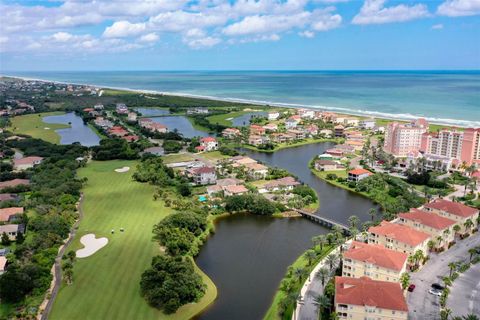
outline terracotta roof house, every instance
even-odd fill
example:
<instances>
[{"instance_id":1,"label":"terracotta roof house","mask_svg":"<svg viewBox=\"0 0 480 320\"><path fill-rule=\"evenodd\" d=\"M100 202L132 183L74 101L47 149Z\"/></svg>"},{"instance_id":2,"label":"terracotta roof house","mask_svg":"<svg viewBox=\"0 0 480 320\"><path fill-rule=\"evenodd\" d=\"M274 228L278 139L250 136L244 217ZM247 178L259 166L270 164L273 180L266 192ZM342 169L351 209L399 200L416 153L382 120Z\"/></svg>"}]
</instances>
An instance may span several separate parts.
<instances>
[{"instance_id":1,"label":"terracotta roof house","mask_svg":"<svg viewBox=\"0 0 480 320\"><path fill-rule=\"evenodd\" d=\"M227 128L222 131L222 136L226 138L232 139L241 135L241 133L239 129L233 128Z\"/></svg>"},{"instance_id":2,"label":"terracotta roof house","mask_svg":"<svg viewBox=\"0 0 480 320\"><path fill-rule=\"evenodd\" d=\"M282 190L292 190L295 186L300 185L300 181L299 183L295 178L291 177L285 177L279 179L273 180L266 184L263 188L259 190L260 193L271 192Z\"/></svg>"},{"instance_id":3,"label":"terracotta roof house","mask_svg":"<svg viewBox=\"0 0 480 320\"><path fill-rule=\"evenodd\" d=\"M33 167L39 164L43 161L43 157L33 156L28 156L30 157L26 157L19 159L14 159L13 162L13 169L18 171L21 170L25 170Z\"/></svg>"},{"instance_id":4,"label":"terracotta roof house","mask_svg":"<svg viewBox=\"0 0 480 320\"><path fill-rule=\"evenodd\" d=\"M346 168L342 165L337 163L337 162L330 160L316 160L314 164L316 170L323 171L328 171L343 170Z\"/></svg>"},{"instance_id":5,"label":"terracotta roof house","mask_svg":"<svg viewBox=\"0 0 480 320\"><path fill-rule=\"evenodd\" d=\"M0 190L6 188L12 187L16 187L22 185L29 185L30 183L31 182L27 179L14 179L12 180L0 182Z\"/></svg>"},{"instance_id":6,"label":"terracotta roof house","mask_svg":"<svg viewBox=\"0 0 480 320\"><path fill-rule=\"evenodd\" d=\"M368 228L369 236L368 242L372 244L380 244L387 248L406 253L412 254L419 250L423 251L426 256L427 252L427 243L431 237L429 234L416 230L415 229L401 224L393 223L386 221L382 221L380 225Z\"/></svg>"},{"instance_id":7,"label":"terracotta roof house","mask_svg":"<svg viewBox=\"0 0 480 320\"><path fill-rule=\"evenodd\" d=\"M467 206L461 203L457 202L453 202L448 200L442 199L437 199L423 206L423 210L437 214L452 220L456 221L461 228L461 233L468 232L470 228L464 226L467 220L471 220L473 224L472 228L473 227L478 227L477 220L479 216L479 209Z\"/></svg>"},{"instance_id":8,"label":"terracotta roof house","mask_svg":"<svg viewBox=\"0 0 480 320\"><path fill-rule=\"evenodd\" d=\"M234 160L235 162L236 163L240 165L245 165L255 163L257 163L257 161L249 157L244 157L242 156L238 159Z\"/></svg>"},{"instance_id":9,"label":"terracotta roof house","mask_svg":"<svg viewBox=\"0 0 480 320\"><path fill-rule=\"evenodd\" d=\"M361 168L356 168L358 169L354 169L348 172L348 181L352 181L357 182L370 176L374 174L373 173L365 169Z\"/></svg>"},{"instance_id":10,"label":"terracotta roof house","mask_svg":"<svg viewBox=\"0 0 480 320\"><path fill-rule=\"evenodd\" d=\"M7 201L14 201L18 200L18 196L17 194L9 193L3 193L1 194L0 195L0 203Z\"/></svg>"},{"instance_id":11,"label":"terracotta roof house","mask_svg":"<svg viewBox=\"0 0 480 320\"><path fill-rule=\"evenodd\" d=\"M245 186L241 185L230 185L226 186L223 186L222 188L224 192L225 196L241 195L246 193L249 191Z\"/></svg>"},{"instance_id":12,"label":"terracotta roof house","mask_svg":"<svg viewBox=\"0 0 480 320\"><path fill-rule=\"evenodd\" d=\"M197 168L193 168L188 170L188 174L192 177L194 184L199 185L215 184L216 180L216 175L215 168L211 167L199 167Z\"/></svg>"},{"instance_id":13,"label":"terracotta roof house","mask_svg":"<svg viewBox=\"0 0 480 320\"><path fill-rule=\"evenodd\" d=\"M223 191L222 186L221 186L217 184L217 185L208 186L207 189L207 193L211 198L214 195Z\"/></svg>"},{"instance_id":14,"label":"terracotta roof house","mask_svg":"<svg viewBox=\"0 0 480 320\"><path fill-rule=\"evenodd\" d=\"M4 273L5 271L7 260L5 256L0 256L0 275Z\"/></svg>"},{"instance_id":15,"label":"terracotta roof house","mask_svg":"<svg viewBox=\"0 0 480 320\"><path fill-rule=\"evenodd\" d=\"M202 151L210 151L217 150L218 148L218 144L217 140L213 137L205 137L200 139L200 146L204 148L203 149Z\"/></svg>"},{"instance_id":16,"label":"terracotta roof house","mask_svg":"<svg viewBox=\"0 0 480 320\"><path fill-rule=\"evenodd\" d=\"M350 277L358 278L366 276L376 280L398 282L402 273L405 272L408 254L388 249L380 245L372 244L368 244L361 242L353 241L349 249L344 252L343 257L343 262L342 275Z\"/></svg>"},{"instance_id":17,"label":"terracotta roof house","mask_svg":"<svg viewBox=\"0 0 480 320\"><path fill-rule=\"evenodd\" d=\"M123 136L122 139L126 140L128 142L134 142L139 140L139 136L135 135L126 135L128 136Z\"/></svg>"},{"instance_id":18,"label":"terracotta roof house","mask_svg":"<svg viewBox=\"0 0 480 320\"><path fill-rule=\"evenodd\" d=\"M253 163L249 164L244 165L247 169L248 173L252 178L257 179L264 179L266 176L268 172L268 167L258 163Z\"/></svg>"},{"instance_id":19,"label":"terracotta roof house","mask_svg":"<svg viewBox=\"0 0 480 320\"><path fill-rule=\"evenodd\" d=\"M239 179L233 178L226 178L222 179L218 179L216 183L218 186L222 186L237 185L243 183L244 181Z\"/></svg>"},{"instance_id":20,"label":"terracotta roof house","mask_svg":"<svg viewBox=\"0 0 480 320\"><path fill-rule=\"evenodd\" d=\"M10 208L6 208L0 209L0 222L9 222L16 216L24 213L24 208L22 207L12 207Z\"/></svg>"},{"instance_id":21,"label":"terracotta roof house","mask_svg":"<svg viewBox=\"0 0 480 320\"><path fill-rule=\"evenodd\" d=\"M25 228L24 225L20 224L7 224L3 225L0 225L0 235L3 235L1 234L6 233L10 240L14 241L19 233L23 233L25 232Z\"/></svg>"},{"instance_id":22,"label":"terracotta roof house","mask_svg":"<svg viewBox=\"0 0 480 320\"><path fill-rule=\"evenodd\" d=\"M266 131L262 126L253 124L255 125L253 125L250 126L250 133L253 135L264 135Z\"/></svg>"},{"instance_id":23,"label":"terracotta roof house","mask_svg":"<svg viewBox=\"0 0 480 320\"><path fill-rule=\"evenodd\" d=\"M399 283L373 280L367 277L358 278L340 277L335 277L335 310L341 319L379 319L383 320L390 319L399 319L406 320L408 317L408 307L401 287Z\"/></svg>"}]
</instances>

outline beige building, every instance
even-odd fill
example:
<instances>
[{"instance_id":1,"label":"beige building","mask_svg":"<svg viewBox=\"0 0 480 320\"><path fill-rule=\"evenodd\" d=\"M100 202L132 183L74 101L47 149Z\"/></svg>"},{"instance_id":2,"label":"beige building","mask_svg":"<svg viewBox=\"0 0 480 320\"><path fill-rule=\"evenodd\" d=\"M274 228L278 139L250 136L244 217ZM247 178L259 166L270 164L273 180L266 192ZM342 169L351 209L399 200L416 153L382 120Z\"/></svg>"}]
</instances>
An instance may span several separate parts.
<instances>
[{"instance_id":1,"label":"beige building","mask_svg":"<svg viewBox=\"0 0 480 320\"><path fill-rule=\"evenodd\" d=\"M408 307L406 303L404 295L399 283L373 280L367 277L358 278L340 277L335 277L335 309L340 319L359 320L404 320L408 319Z\"/></svg>"},{"instance_id":2,"label":"beige building","mask_svg":"<svg viewBox=\"0 0 480 320\"><path fill-rule=\"evenodd\" d=\"M366 276L372 278L371 279L383 281L398 282L402 273L406 272L406 269L408 254L388 249L380 245L366 243L353 241L350 247L343 255L343 261L342 276L347 277L360 278Z\"/></svg>"},{"instance_id":3,"label":"beige building","mask_svg":"<svg viewBox=\"0 0 480 320\"><path fill-rule=\"evenodd\" d=\"M385 136L384 151L398 157L406 157L409 152L421 150L422 135L428 131L428 123L425 119L421 118L406 124L396 122L392 122L388 124Z\"/></svg>"},{"instance_id":4,"label":"beige building","mask_svg":"<svg viewBox=\"0 0 480 320\"><path fill-rule=\"evenodd\" d=\"M452 228L456 223L454 220L446 218L431 212L422 211L417 209L411 209L410 212L402 213L398 215L400 223L418 230L429 234L435 242L437 248L443 247L448 249L448 244L454 241L455 233ZM439 236L443 239L441 241L437 240Z\"/></svg>"},{"instance_id":5,"label":"beige building","mask_svg":"<svg viewBox=\"0 0 480 320\"><path fill-rule=\"evenodd\" d=\"M43 157L32 156L28 156L30 157L26 157L19 159L14 159L13 162L13 169L17 171L25 170L33 167L39 164L43 161Z\"/></svg>"},{"instance_id":6,"label":"beige building","mask_svg":"<svg viewBox=\"0 0 480 320\"><path fill-rule=\"evenodd\" d=\"M430 235L424 232L418 231L413 228L400 224L388 222L383 220L379 226L370 227L368 231L369 235L368 242L372 244L379 244L389 249L406 253L410 255L415 253L417 250L421 250L426 256L428 253L428 249L427 242L431 239Z\"/></svg>"},{"instance_id":7,"label":"beige building","mask_svg":"<svg viewBox=\"0 0 480 320\"><path fill-rule=\"evenodd\" d=\"M423 206L424 211L432 212L452 220L456 221L456 224L460 226L460 233L470 232L473 228L477 227L477 220L479 216L479 210L475 208L470 207L458 202L454 202L443 199L437 199ZM469 219L472 223L472 228L466 228L465 224Z\"/></svg>"}]
</instances>

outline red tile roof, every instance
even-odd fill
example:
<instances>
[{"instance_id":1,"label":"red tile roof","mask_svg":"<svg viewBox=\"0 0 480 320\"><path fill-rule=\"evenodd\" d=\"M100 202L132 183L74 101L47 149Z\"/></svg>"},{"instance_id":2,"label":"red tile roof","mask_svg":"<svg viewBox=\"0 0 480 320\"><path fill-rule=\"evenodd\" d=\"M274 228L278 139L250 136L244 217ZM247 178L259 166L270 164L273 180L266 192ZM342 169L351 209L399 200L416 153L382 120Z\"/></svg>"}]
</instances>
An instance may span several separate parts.
<instances>
[{"instance_id":1,"label":"red tile roof","mask_svg":"<svg viewBox=\"0 0 480 320\"><path fill-rule=\"evenodd\" d=\"M19 159L15 159L14 162L15 165L25 165L34 164L43 160L43 158L42 157L34 156L28 156L30 157L26 157Z\"/></svg>"},{"instance_id":2,"label":"red tile roof","mask_svg":"<svg viewBox=\"0 0 480 320\"><path fill-rule=\"evenodd\" d=\"M399 224L393 223L386 221L382 221L380 225L371 227L367 230L371 233L382 235L396 240L400 242L405 243L412 246L416 246L429 238L430 236L429 234L416 230L410 227Z\"/></svg>"},{"instance_id":3,"label":"red tile roof","mask_svg":"<svg viewBox=\"0 0 480 320\"><path fill-rule=\"evenodd\" d=\"M353 241L349 249L344 252L344 257L347 258L358 261L366 262L385 268L398 271L402 270L405 263L407 261L408 255L404 253L388 249L380 245L374 244L368 244L360 242Z\"/></svg>"},{"instance_id":4,"label":"red tile roof","mask_svg":"<svg viewBox=\"0 0 480 320\"><path fill-rule=\"evenodd\" d=\"M12 216L19 214L23 214L24 210L24 208L22 207L13 207L9 208L6 208L0 209L0 221L2 222L6 222L10 220L8 219Z\"/></svg>"},{"instance_id":5,"label":"red tile roof","mask_svg":"<svg viewBox=\"0 0 480 320\"><path fill-rule=\"evenodd\" d=\"M458 202L454 202L443 199L437 199L423 206L426 208L429 208L444 211L449 213L455 215L467 218L470 217L480 210L470 207Z\"/></svg>"},{"instance_id":6,"label":"red tile roof","mask_svg":"<svg viewBox=\"0 0 480 320\"><path fill-rule=\"evenodd\" d=\"M245 186L241 185L227 185L229 186L224 186L223 189L228 192L234 194L243 193L248 192L248 190Z\"/></svg>"},{"instance_id":7,"label":"red tile roof","mask_svg":"<svg viewBox=\"0 0 480 320\"><path fill-rule=\"evenodd\" d=\"M27 179L14 179L12 180L0 182L0 189L10 187L15 187L21 185L29 185L30 183L31 182Z\"/></svg>"},{"instance_id":8,"label":"red tile roof","mask_svg":"<svg viewBox=\"0 0 480 320\"><path fill-rule=\"evenodd\" d=\"M336 276L335 279L335 301L336 303L361 306L368 306L391 310L408 312L408 308L401 288L399 283L380 281L375 281L367 277L358 278L340 277Z\"/></svg>"},{"instance_id":9,"label":"red tile roof","mask_svg":"<svg viewBox=\"0 0 480 320\"><path fill-rule=\"evenodd\" d=\"M199 167L201 168L197 168L193 169L193 172L196 174L202 174L215 173L215 168L211 167Z\"/></svg>"},{"instance_id":10,"label":"red tile roof","mask_svg":"<svg viewBox=\"0 0 480 320\"><path fill-rule=\"evenodd\" d=\"M438 230L443 230L455 224L455 221L438 215L430 212L423 211L416 209L412 209L410 212L402 213L401 212L398 216L401 218L414 221L421 224L434 228Z\"/></svg>"},{"instance_id":11,"label":"red tile roof","mask_svg":"<svg viewBox=\"0 0 480 320\"><path fill-rule=\"evenodd\" d=\"M367 174L371 175L373 173L367 170L362 168L357 168L359 169L355 169L348 172L348 174L357 175Z\"/></svg>"},{"instance_id":12,"label":"red tile roof","mask_svg":"<svg viewBox=\"0 0 480 320\"><path fill-rule=\"evenodd\" d=\"M201 138L200 141L201 142L216 142L216 139L212 137L203 137L205 138Z\"/></svg>"}]
</instances>

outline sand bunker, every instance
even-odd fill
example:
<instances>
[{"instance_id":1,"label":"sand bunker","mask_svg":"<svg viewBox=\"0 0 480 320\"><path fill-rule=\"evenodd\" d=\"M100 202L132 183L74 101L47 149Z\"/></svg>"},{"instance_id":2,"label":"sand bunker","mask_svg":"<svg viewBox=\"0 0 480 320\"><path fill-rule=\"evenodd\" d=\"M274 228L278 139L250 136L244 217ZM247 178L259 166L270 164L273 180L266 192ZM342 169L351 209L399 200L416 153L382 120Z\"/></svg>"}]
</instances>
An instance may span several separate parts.
<instances>
[{"instance_id":1,"label":"sand bunker","mask_svg":"<svg viewBox=\"0 0 480 320\"><path fill-rule=\"evenodd\" d=\"M84 246L85 247L76 251L76 256L79 258L84 258L92 255L96 252L108 244L108 239L104 237L96 239L94 234L88 234L81 237L80 241Z\"/></svg>"},{"instance_id":2,"label":"sand bunker","mask_svg":"<svg viewBox=\"0 0 480 320\"><path fill-rule=\"evenodd\" d=\"M45 130L50 130L50 128L48 127L44 127Z\"/></svg>"},{"instance_id":3,"label":"sand bunker","mask_svg":"<svg viewBox=\"0 0 480 320\"><path fill-rule=\"evenodd\" d=\"M115 168L115 172L121 173L128 172L130 169L130 167L126 166L127 167L124 167L116 169Z\"/></svg>"}]
</instances>

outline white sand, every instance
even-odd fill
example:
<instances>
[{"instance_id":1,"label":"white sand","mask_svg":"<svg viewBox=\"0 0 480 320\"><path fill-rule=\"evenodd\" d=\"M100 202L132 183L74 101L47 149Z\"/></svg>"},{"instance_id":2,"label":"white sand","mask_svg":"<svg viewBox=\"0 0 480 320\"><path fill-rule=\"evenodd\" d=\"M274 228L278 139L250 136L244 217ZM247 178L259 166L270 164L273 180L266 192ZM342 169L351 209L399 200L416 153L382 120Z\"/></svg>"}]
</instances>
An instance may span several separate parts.
<instances>
[{"instance_id":1,"label":"white sand","mask_svg":"<svg viewBox=\"0 0 480 320\"><path fill-rule=\"evenodd\" d=\"M44 127L45 130L50 130L50 128L48 127Z\"/></svg>"},{"instance_id":2,"label":"white sand","mask_svg":"<svg viewBox=\"0 0 480 320\"><path fill-rule=\"evenodd\" d=\"M92 255L96 252L108 244L108 239L104 237L96 239L94 234L88 234L81 237L80 241L84 246L85 247L76 251L76 256L79 258L84 258Z\"/></svg>"},{"instance_id":3,"label":"white sand","mask_svg":"<svg viewBox=\"0 0 480 320\"><path fill-rule=\"evenodd\" d=\"M130 169L130 167L126 166L127 167L124 167L116 169L115 168L115 172L121 173L128 172Z\"/></svg>"}]
</instances>

